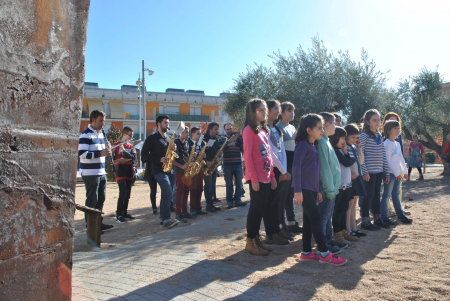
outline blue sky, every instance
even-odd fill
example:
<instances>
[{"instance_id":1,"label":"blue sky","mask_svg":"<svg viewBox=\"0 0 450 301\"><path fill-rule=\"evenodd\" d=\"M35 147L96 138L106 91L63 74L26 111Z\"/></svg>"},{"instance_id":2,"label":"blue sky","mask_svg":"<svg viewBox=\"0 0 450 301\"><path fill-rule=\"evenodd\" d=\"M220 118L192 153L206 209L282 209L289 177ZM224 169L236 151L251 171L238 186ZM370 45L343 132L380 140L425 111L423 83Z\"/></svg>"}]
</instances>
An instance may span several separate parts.
<instances>
[{"instance_id":1,"label":"blue sky","mask_svg":"<svg viewBox=\"0 0 450 301\"><path fill-rule=\"evenodd\" d=\"M215 1L185 0L147 1L91 0L86 49L86 81L99 83L99 87L120 89L121 84L135 84L144 59L147 67L156 72L150 77L146 77L148 91L163 91L167 88L202 90L208 95L216 95L232 87L234 78L249 65L256 63L271 66L271 59L267 56L278 49L282 53L295 52L299 45L306 49L311 47L311 38L318 35L328 48L334 52L348 50L353 60L359 60L362 47L368 52L380 71L392 70L387 74L389 86L396 86L398 80L418 73L420 68L425 67L434 70L438 64L439 70L446 80L450 81L450 40L448 36L450 9L450 1L398 1L370 0L352 1L341 0L329 1L295 1L281 0L275 1L233 0Z\"/></svg>"}]
</instances>

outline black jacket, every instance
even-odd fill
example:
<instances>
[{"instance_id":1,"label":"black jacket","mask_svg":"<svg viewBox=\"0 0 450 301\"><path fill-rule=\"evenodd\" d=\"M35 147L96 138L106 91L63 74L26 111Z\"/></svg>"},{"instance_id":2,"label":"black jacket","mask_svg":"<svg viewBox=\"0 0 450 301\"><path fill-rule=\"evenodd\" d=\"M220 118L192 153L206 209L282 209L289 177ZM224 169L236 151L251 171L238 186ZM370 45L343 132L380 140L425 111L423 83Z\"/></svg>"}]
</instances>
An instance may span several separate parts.
<instances>
[{"instance_id":1,"label":"black jacket","mask_svg":"<svg viewBox=\"0 0 450 301\"><path fill-rule=\"evenodd\" d=\"M163 163L160 161L162 157L165 157L169 143L170 143L170 139L168 135L164 138L158 131L147 137L144 143L141 154L142 161L146 163L146 168L145 173L151 172L152 176L164 171L163 170Z\"/></svg>"},{"instance_id":2,"label":"black jacket","mask_svg":"<svg viewBox=\"0 0 450 301\"><path fill-rule=\"evenodd\" d=\"M176 138L174 142L176 144L178 157L175 160L178 164L183 165L187 163L188 161L191 149L188 142L189 138L182 143L179 138ZM176 166L174 166L175 172L177 174L184 173L184 170Z\"/></svg>"},{"instance_id":3,"label":"black jacket","mask_svg":"<svg viewBox=\"0 0 450 301\"><path fill-rule=\"evenodd\" d=\"M203 139L207 145L210 139L216 140L215 141L212 147L207 147L205 151L206 157L205 161L210 162L214 157L219 150L223 141L221 143L218 136L214 137L216 138L210 138L212 137L208 134L210 133L206 133L203 138Z\"/></svg>"}]
</instances>

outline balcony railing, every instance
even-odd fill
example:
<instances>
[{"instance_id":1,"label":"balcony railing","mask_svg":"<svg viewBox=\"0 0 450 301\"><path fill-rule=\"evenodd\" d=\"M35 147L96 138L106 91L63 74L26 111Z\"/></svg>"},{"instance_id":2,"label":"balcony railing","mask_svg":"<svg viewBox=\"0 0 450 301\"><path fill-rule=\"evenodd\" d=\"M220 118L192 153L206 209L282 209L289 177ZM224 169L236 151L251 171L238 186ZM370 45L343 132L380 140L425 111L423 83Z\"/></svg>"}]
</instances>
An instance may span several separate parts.
<instances>
[{"instance_id":1,"label":"balcony railing","mask_svg":"<svg viewBox=\"0 0 450 301\"><path fill-rule=\"evenodd\" d=\"M196 121L198 122L205 121L209 122L210 120L210 116L206 115L191 115L173 114L165 114L168 115L170 120L173 121Z\"/></svg>"},{"instance_id":2,"label":"balcony railing","mask_svg":"<svg viewBox=\"0 0 450 301\"><path fill-rule=\"evenodd\" d=\"M210 116L206 115L195 115L173 114L165 114L168 115L170 120L173 121L199 122L205 121L207 122L211 121ZM112 114L108 114L105 119L122 119L135 120L139 120L139 115L130 114L125 112L121 113L119 112L115 112ZM157 116L163 114L156 114L154 117L153 114L149 116L147 114L147 120L154 120ZM216 116L215 122L223 122L225 118ZM88 118L85 111L82 111L81 118ZM228 121L228 118L225 119ZM141 118L143 119L143 115Z\"/></svg>"}]
</instances>

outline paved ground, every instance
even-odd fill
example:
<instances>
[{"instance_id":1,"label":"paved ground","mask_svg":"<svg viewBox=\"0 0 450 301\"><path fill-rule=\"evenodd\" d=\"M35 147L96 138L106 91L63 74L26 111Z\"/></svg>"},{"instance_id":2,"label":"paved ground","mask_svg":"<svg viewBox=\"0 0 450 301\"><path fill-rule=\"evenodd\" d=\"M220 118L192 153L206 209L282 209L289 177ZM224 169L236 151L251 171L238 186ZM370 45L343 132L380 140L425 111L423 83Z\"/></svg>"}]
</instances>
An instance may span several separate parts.
<instances>
[{"instance_id":1,"label":"paved ground","mask_svg":"<svg viewBox=\"0 0 450 301\"><path fill-rule=\"evenodd\" d=\"M214 238L214 245L212 249L219 248L233 240L243 240L242 234L235 234L245 228L245 217L247 213L248 207L242 207L222 212L191 224L184 224L171 230L167 230L151 236L137 240L132 243L94 252L74 252L73 279L73 300L228 300L277 300L278 296L271 294L270 290L262 288L253 288L247 278L257 271L247 268L239 268L227 265L225 261L203 259L206 254L205 248L210 240Z\"/></svg>"}]
</instances>

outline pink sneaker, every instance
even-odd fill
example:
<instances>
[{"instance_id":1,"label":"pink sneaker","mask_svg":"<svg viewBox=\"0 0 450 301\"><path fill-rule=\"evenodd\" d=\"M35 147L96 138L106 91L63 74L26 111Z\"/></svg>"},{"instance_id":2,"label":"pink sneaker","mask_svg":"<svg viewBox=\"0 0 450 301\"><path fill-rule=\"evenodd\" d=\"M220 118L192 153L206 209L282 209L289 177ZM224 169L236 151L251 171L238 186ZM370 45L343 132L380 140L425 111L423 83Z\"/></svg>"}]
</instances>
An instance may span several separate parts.
<instances>
[{"instance_id":1,"label":"pink sneaker","mask_svg":"<svg viewBox=\"0 0 450 301\"><path fill-rule=\"evenodd\" d=\"M334 255L330 252L324 259L322 256L319 256L320 260L319 259L320 263L326 263L338 266L343 265L347 263L347 260L344 258Z\"/></svg>"},{"instance_id":2,"label":"pink sneaker","mask_svg":"<svg viewBox=\"0 0 450 301\"><path fill-rule=\"evenodd\" d=\"M300 259L303 261L313 260L314 261L319 261L320 257L319 255L314 253L315 252L311 252L307 255L306 255L302 253L301 254Z\"/></svg>"}]
</instances>

